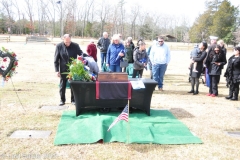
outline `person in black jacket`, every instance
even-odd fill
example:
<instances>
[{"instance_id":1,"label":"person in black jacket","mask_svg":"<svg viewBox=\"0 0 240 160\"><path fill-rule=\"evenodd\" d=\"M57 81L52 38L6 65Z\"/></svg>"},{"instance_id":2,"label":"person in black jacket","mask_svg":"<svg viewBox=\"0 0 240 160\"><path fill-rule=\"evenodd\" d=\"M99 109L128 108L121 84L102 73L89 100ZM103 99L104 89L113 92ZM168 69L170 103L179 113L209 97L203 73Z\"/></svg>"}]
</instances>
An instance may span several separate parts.
<instances>
[{"instance_id":1,"label":"person in black jacket","mask_svg":"<svg viewBox=\"0 0 240 160\"><path fill-rule=\"evenodd\" d=\"M192 60L192 64L190 69L191 73L190 71L191 81L191 85L192 89L187 93L193 93L193 95L195 95L199 93L198 89L199 87L199 79L201 75L203 68L203 62L207 55L207 54L206 50L208 46L206 42L201 42L199 46L198 47L199 49L197 50L196 48L195 50L197 53L197 57L193 57ZM197 72L192 72L193 65L196 61L196 68ZM196 91L194 88L195 84L196 86Z\"/></svg>"},{"instance_id":2,"label":"person in black jacket","mask_svg":"<svg viewBox=\"0 0 240 160\"><path fill-rule=\"evenodd\" d=\"M238 46L239 47L235 47L234 51L234 55L229 58L228 61L228 65L225 72L224 77L226 77L227 82L227 86L229 86L229 95L226 97L224 98L236 101L238 100L239 89L240 75L240 56L239 58L240 52L240 47Z\"/></svg>"},{"instance_id":3,"label":"person in black jacket","mask_svg":"<svg viewBox=\"0 0 240 160\"><path fill-rule=\"evenodd\" d=\"M67 64L71 62L71 58L77 59L77 55L81 56L83 52L82 51L77 43L71 42L71 35L69 34L65 34L63 37L63 42L57 44L55 52L54 61L55 71L57 72L57 76L60 77L60 89L59 91L61 100L59 105L64 105L66 100L65 94L66 90L66 84L68 79L67 78L67 74L63 74L64 72L68 72L68 68ZM73 103L74 105L75 102L72 90L71 88L71 103Z\"/></svg>"},{"instance_id":4,"label":"person in black jacket","mask_svg":"<svg viewBox=\"0 0 240 160\"><path fill-rule=\"evenodd\" d=\"M109 37L108 39L108 34L109 33L105 32L103 33L103 37L101 37L98 41L97 46L100 50L101 54L101 69L103 65L103 63L107 62L106 61L106 56L108 48L110 44L111 43Z\"/></svg>"},{"instance_id":5,"label":"person in black jacket","mask_svg":"<svg viewBox=\"0 0 240 160\"><path fill-rule=\"evenodd\" d=\"M221 50L221 46L217 45L216 46L209 54L206 60L206 67L207 67L210 80L209 93L206 95L209 96L214 97L218 95L218 84L220 77L223 66L224 65L225 65L227 61L226 60L226 56Z\"/></svg>"}]
</instances>

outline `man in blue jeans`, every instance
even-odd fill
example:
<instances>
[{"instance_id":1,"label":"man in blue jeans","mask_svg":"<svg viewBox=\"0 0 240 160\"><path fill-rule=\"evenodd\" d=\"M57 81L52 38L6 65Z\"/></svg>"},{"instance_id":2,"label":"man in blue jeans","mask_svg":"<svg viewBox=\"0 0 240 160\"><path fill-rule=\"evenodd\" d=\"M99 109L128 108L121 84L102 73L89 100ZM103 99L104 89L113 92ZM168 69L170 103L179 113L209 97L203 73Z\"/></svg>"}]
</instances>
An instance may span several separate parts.
<instances>
[{"instance_id":1,"label":"man in blue jeans","mask_svg":"<svg viewBox=\"0 0 240 160\"><path fill-rule=\"evenodd\" d=\"M164 42L164 38L162 37L158 37L158 42L157 40L156 45L152 46L150 53L150 60L152 64L152 69L153 79L158 82L158 89L159 91L163 91L163 80L168 63L169 65L170 59L171 57L169 48Z\"/></svg>"},{"instance_id":2,"label":"man in blue jeans","mask_svg":"<svg viewBox=\"0 0 240 160\"><path fill-rule=\"evenodd\" d=\"M110 44L110 39L108 38L108 34L109 33L105 32L103 33L103 37L100 38L97 44L97 46L100 50L101 56L101 69L103 65L103 63L107 62L106 61L106 55L108 48Z\"/></svg>"}]
</instances>

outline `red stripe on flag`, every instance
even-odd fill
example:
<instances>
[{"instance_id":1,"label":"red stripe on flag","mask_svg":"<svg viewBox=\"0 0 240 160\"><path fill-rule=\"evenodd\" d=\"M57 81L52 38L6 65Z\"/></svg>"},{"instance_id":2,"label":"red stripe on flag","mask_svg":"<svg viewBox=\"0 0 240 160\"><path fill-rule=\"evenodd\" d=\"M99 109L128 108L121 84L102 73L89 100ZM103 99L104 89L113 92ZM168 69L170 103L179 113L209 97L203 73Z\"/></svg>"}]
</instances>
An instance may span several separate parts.
<instances>
[{"instance_id":1,"label":"red stripe on flag","mask_svg":"<svg viewBox=\"0 0 240 160\"><path fill-rule=\"evenodd\" d=\"M96 99L99 99L99 81L96 81Z\"/></svg>"}]
</instances>

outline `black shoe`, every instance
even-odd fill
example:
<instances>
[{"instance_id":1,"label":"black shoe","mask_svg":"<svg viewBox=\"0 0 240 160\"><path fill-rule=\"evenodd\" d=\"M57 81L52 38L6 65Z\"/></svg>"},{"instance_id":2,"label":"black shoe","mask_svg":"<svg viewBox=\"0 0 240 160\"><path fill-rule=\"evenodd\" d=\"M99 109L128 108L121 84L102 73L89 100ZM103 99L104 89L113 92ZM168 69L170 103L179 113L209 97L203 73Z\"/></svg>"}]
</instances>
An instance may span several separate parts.
<instances>
[{"instance_id":1,"label":"black shoe","mask_svg":"<svg viewBox=\"0 0 240 160\"><path fill-rule=\"evenodd\" d=\"M238 101L238 98L234 97L229 100L235 101Z\"/></svg>"},{"instance_id":2,"label":"black shoe","mask_svg":"<svg viewBox=\"0 0 240 160\"><path fill-rule=\"evenodd\" d=\"M187 93L194 93L194 90L192 90Z\"/></svg>"},{"instance_id":3,"label":"black shoe","mask_svg":"<svg viewBox=\"0 0 240 160\"><path fill-rule=\"evenodd\" d=\"M200 92L196 91L192 94L195 95L196 95Z\"/></svg>"},{"instance_id":4,"label":"black shoe","mask_svg":"<svg viewBox=\"0 0 240 160\"><path fill-rule=\"evenodd\" d=\"M61 106L65 105L65 102L61 101L59 104L59 106Z\"/></svg>"},{"instance_id":5,"label":"black shoe","mask_svg":"<svg viewBox=\"0 0 240 160\"><path fill-rule=\"evenodd\" d=\"M232 99L232 96L226 96L228 97L224 97L227 99Z\"/></svg>"}]
</instances>

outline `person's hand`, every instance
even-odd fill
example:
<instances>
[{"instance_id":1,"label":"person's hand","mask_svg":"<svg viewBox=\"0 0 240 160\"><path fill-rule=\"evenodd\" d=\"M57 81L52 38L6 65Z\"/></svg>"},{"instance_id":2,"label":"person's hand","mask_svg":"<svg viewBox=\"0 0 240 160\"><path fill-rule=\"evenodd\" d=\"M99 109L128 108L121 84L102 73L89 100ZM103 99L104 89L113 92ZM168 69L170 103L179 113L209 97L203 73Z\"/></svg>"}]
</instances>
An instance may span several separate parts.
<instances>
[{"instance_id":1,"label":"person's hand","mask_svg":"<svg viewBox=\"0 0 240 160\"><path fill-rule=\"evenodd\" d=\"M60 72L57 72L57 77L60 77Z\"/></svg>"},{"instance_id":2,"label":"person's hand","mask_svg":"<svg viewBox=\"0 0 240 160\"><path fill-rule=\"evenodd\" d=\"M122 57L123 55L124 57L124 55L121 51L118 55Z\"/></svg>"},{"instance_id":3,"label":"person's hand","mask_svg":"<svg viewBox=\"0 0 240 160\"><path fill-rule=\"evenodd\" d=\"M106 64L107 68L109 65L110 64Z\"/></svg>"},{"instance_id":4,"label":"person's hand","mask_svg":"<svg viewBox=\"0 0 240 160\"><path fill-rule=\"evenodd\" d=\"M215 62L215 64L219 66L220 65L222 64L218 62Z\"/></svg>"},{"instance_id":5,"label":"person's hand","mask_svg":"<svg viewBox=\"0 0 240 160\"><path fill-rule=\"evenodd\" d=\"M195 63L194 59L193 61L192 59L192 63Z\"/></svg>"},{"instance_id":6,"label":"person's hand","mask_svg":"<svg viewBox=\"0 0 240 160\"><path fill-rule=\"evenodd\" d=\"M146 62L145 64L144 62L144 66L147 66Z\"/></svg>"}]
</instances>

